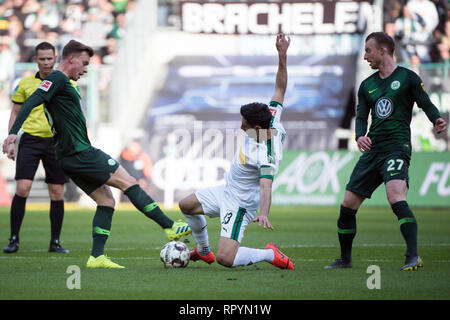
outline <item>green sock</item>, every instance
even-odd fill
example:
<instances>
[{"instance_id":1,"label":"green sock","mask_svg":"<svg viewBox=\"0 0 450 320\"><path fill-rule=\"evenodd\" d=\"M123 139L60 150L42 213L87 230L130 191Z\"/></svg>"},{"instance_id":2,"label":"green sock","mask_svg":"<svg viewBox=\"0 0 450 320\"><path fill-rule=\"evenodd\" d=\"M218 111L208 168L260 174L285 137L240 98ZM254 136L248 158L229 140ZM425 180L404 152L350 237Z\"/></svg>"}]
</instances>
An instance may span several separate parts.
<instances>
[{"instance_id":1,"label":"green sock","mask_svg":"<svg viewBox=\"0 0 450 320\"><path fill-rule=\"evenodd\" d=\"M174 222L162 212L158 205L140 186L136 184L130 187L124 192L128 197L134 206L148 217L153 220L159 225L163 228L171 228Z\"/></svg>"},{"instance_id":2,"label":"green sock","mask_svg":"<svg viewBox=\"0 0 450 320\"><path fill-rule=\"evenodd\" d=\"M93 234L93 244L91 254L94 258L104 254L104 247L110 233L112 218L114 212L114 208L103 206L98 206L96 212L94 216L92 225L93 227L92 236Z\"/></svg>"},{"instance_id":3,"label":"green sock","mask_svg":"<svg viewBox=\"0 0 450 320\"><path fill-rule=\"evenodd\" d=\"M397 216L400 229L402 235L405 240L407 248L406 253L417 254L417 238L418 228L416 220L413 214L406 201L399 201L392 205L392 210Z\"/></svg>"},{"instance_id":4,"label":"green sock","mask_svg":"<svg viewBox=\"0 0 450 320\"><path fill-rule=\"evenodd\" d=\"M341 251L341 258L348 260L351 260L352 250L352 246L353 240L356 234L356 216L357 210L350 209L341 205L340 210L340 215L337 222L338 232L338 237L340 245Z\"/></svg>"}]
</instances>

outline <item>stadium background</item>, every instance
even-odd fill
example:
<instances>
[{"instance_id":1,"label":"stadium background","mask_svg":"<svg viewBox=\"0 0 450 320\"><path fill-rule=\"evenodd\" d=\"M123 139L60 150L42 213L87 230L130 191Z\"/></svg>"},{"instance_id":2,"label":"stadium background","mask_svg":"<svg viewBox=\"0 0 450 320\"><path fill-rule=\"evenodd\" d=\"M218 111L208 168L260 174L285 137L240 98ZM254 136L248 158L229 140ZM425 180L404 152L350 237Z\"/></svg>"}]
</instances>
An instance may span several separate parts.
<instances>
[{"instance_id":1,"label":"stadium background","mask_svg":"<svg viewBox=\"0 0 450 320\"><path fill-rule=\"evenodd\" d=\"M170 208L183 196L198 188L221 183L242 133L238 130L240 122L239 105L252 101L268 101L273 92L277 60L273 35L281 30L292 38L288 61L289 81L282 120L288 132L284 162L275 180L273 202L282 205L337 205L341 200L350 171L358 157L353 137L355 94L361 80L372 72L362 58L364 38L369 32L383 30L396 37L398 62L419 72L433 101L448 122L450 103L450 2L425 0L309 1L180 1L84 0L0 0L0 136L7 137L11 92L21 77L37 70L31 59L33 47L42 40L52 42L60 50L72 37L92 46L96 52L87 75L79 80L92 143L130 166L142 179L153 198ZM414 206L450 207L450 154L449 131L437 137L423 112L416 107L412 125L413 159L410 174L411 189L408 200ZM9 206L14 190L14 163L2 155L0 159L0 205ZM49 201L41 167L28 201L37 203ZM121 158L130 141L138 141L148 161ZM66 187L66 199L86 207L94 204L72 184ZM384 191L381 187L367 205L386 205Z\"/></svg>"}]
</instances>

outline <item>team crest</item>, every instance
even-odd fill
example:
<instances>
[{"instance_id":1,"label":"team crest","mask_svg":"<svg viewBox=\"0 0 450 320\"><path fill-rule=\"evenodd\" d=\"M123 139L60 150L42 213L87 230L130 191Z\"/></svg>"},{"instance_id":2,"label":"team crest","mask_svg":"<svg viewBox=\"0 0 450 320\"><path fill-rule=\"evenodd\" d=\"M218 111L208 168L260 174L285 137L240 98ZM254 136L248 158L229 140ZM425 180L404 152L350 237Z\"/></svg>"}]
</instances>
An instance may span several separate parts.
<instances>
[{"instance_id":1,"label":"team crest","mask_svg":"<svg viewBox=\"0 0 450 320\"><path fill-rule=\"evenodd\" d=\"M39 88L40 89L46 92L49 90L52 84L52 82L47 80L43 80L40 85Z\"/></svg>"},{"instance_id":2,"label":"team crest","mask_svg":"<svg viewBox=\"0 0 450 320\"><path fill-rule=\"evenodd\" d=\"M392 114L393 110L393 104L391 100L389 98L384 97L382 98L381 98L376 102L375 109L377 117L382 119L386 118Z\"/></svg>"},{"instance_id":3,"label":"team crest","mask_svg":"<svg viewBox=\"0 0 450 320\"><path fill-rule=\"evenodd\" d=\"M108 161L108 163L110 166L114 166L116 163L116 161L115 160L110 158Z\"/></svg>"},{"instance_id":4,"label":"team crest","mask_svg":"<svg viewBox=\"0 0 450 320\"><path fill-rule=\"evenodd\" d=\"M400 84L401 85L399 81L395 80L397 81L393 81L391 84L391 88L392 90L396 90L400 88Z\"/></svg>"}]
</instances>

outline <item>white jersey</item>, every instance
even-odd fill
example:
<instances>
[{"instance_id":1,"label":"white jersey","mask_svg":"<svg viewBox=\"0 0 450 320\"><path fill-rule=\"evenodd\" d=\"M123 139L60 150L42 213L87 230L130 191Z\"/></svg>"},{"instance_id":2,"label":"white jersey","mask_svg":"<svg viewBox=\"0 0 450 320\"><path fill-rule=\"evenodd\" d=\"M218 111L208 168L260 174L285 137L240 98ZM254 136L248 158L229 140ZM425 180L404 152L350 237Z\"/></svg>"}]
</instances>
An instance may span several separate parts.
<instances>
[{"instance_id":1,"label":"white jersey","mask_svg":"<svg viewBox=\"0 0 450 320\"><path fill-rule=\"evenodd\" d=\"M238 202L239 206L248 210L258 210L260 199L260 187L259 182L260 178L267 178L272 180L281 162L283 155L283 145L285 138L286 132L280 121L283 106L273 100L268 106L273 116L271 121L272 135L270 139L258 142L253 138L251 138L246 135L241 146L237 151L230 169L225 178L226 181L225 196L233 198Z\"/></svg>"}]
</instances>

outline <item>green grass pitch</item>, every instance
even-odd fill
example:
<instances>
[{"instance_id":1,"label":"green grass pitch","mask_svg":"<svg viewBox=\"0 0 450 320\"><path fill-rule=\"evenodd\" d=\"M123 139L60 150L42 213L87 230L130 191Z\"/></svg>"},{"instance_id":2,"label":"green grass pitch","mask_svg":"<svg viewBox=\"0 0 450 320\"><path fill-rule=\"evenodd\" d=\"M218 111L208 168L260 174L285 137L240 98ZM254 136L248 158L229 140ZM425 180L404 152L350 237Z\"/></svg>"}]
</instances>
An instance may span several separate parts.
<instances>
[{"instance_id":1,"label":"green grass pitch","mask_svg":"<svg viewBox=\"0 0 450 320\"><path fill-rule=\"evenodd\" d=\"M398 271L404 262L405 247L395 216L388 207L380 208L362 207L357 215L358 233L353 244L353 269L325 270L324 266L332 262L339 254L336 226L338 207L273 207L269 216L275 230L264 230L254 223L247 228L242 245L248 247L263 248L267 242L275 242L295 263L296 271L280 270L265 262L243 267L229 269L215 263L208 265L202 262L191 262L186 269L165 269L159 259L160 248L167 242L161 229L153 222L135 210L116 210L110 236L106 248L106 254L127 268L122 270L87 269L85 265L91 249L91 225L94 209L67 209L61 238L63 246L71 251L66 255L47 253L50 229L48 210L27 210L22 227L19 252L10 255L0 252L0 299L63 299L109 299L210 300L257 300L344 299L372 300L399 299L450 299L450 213L448 209L433 209L413 208L419 227L419 252L424 262L424 268L417 271L405 272ZM0 247L6 246L9 235L9 208L0 208ZM67 281L71 274L65 272L70 265L80 266L80 289L68 289ZM371 264L380 267L380 289L368 289L368 268ZM219 219L207 219L211 246L215 250L219 234ZM168 215L175 220L182 218L179 212L169 210ZM186 237L190 249L195 245L192 235Z\"/></svg>"}]
</instances>

